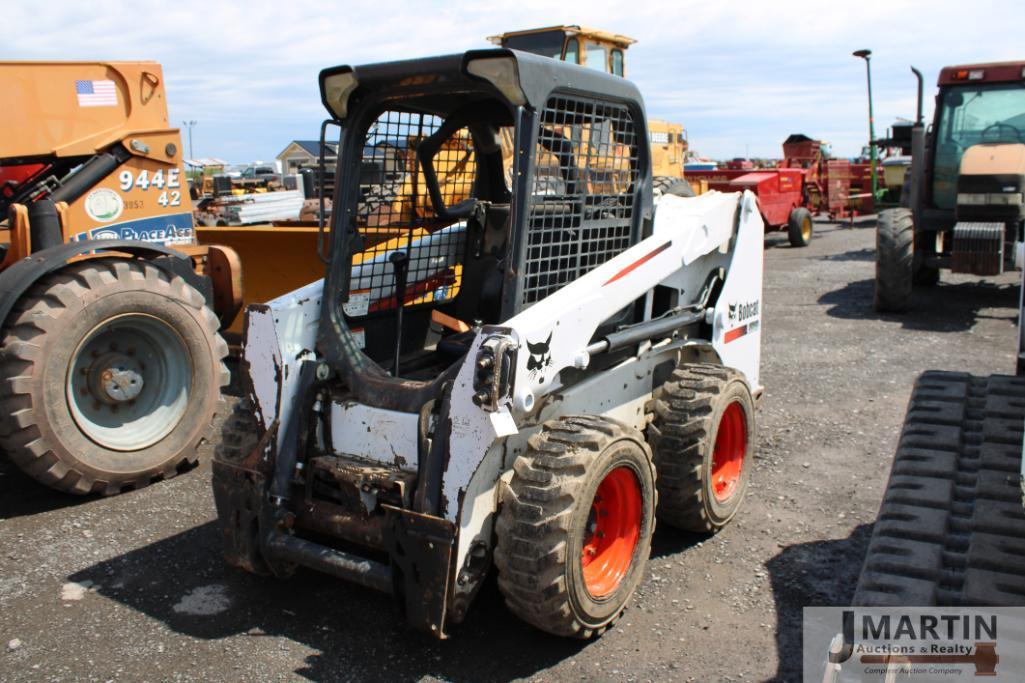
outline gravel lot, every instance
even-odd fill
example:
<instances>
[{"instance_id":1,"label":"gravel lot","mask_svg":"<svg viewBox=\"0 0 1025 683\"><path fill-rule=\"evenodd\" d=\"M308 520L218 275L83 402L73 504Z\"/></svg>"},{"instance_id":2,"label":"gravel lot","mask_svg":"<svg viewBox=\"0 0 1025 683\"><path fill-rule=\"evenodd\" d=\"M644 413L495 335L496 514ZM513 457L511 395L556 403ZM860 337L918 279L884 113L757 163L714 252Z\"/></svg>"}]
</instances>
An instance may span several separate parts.
<instances>
[{"instance_id":1,"label":"gravel lot","mask_svg":"<svg viewBox=\"0 0 1025 683\"><path fill-rule=\"evenodd\" d=\"M282 583L231 571L221 562L210 488L209 451L195 471L144 490L109 499L73 499L40 488L5 461L0 461L0 679L11 681L89 680L316 681L649 680L743 681L800 678L801 606L843 603L851 597L915 375L928 367L982 373L1013 372L1018 275L986 281L949 276L906 317L876 316L871 307L875 224L867 218L854 228L821 222L808 249L791 249L780 232L767 237L763 335L765 396L759 415L759 443L751 491L735 523L716 537L695 537L658 529L645 581L618 625L597 642L561 641L530 629L506 611L492 579L481 593L464 623L442 644L406 630L388 598L308 571Z\"/></svg>"}]
</instances>

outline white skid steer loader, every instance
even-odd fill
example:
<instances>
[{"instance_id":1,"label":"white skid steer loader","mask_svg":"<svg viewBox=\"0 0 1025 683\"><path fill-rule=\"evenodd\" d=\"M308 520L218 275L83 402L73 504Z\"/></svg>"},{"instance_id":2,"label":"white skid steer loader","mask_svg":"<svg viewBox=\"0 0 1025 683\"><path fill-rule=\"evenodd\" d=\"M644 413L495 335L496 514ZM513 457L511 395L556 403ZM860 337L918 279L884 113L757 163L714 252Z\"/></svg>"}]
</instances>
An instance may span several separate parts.
<instances>
[{"instance_id":1,"label":"white skid steer loader","mask_svg":"<svg viewBox=\"0 0 1025 683\"><path fill-rule=\"evenodd\" d=\"M286 577L300 564L397 595L410 625L439 637L462 619L493 562L509 609L549 633L586 638L601 633L620 615L643 575L656 518L683 529L715 533L737 514L752 467L759 378L763 227L754 195L710 193L690 200L667 194L654 206L643 103L632 82L576 66L510 50L490 50L421 60L324 70L320 78L323 101L341 132L326 278L278 299L248 308L244 349L251 389L226 426L214 463L215 494L228 562L250 571Z\"/></svg>"}]
</instances>

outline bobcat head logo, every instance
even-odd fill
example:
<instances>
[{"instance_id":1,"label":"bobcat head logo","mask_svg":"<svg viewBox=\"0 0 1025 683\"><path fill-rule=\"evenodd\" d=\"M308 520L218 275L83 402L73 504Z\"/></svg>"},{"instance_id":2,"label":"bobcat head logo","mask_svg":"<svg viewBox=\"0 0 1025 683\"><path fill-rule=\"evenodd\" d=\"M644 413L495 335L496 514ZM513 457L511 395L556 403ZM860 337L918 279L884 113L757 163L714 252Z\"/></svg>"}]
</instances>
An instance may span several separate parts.
<instances>
[{"instance_id":1,"label":"bobcat head logo","mask_svg":"<svg viewBox=\"0 0 1025 683\"><path fill-rule=\"evenodd\" d=\"M550 348L552 337L552 332L544 342L533 342L527 341L527 346L530 354L527 363L528 375L539 383L544 383L545 379L543 373L552 363Z\"/></svg>"},{"instance_id":2,"label":"bobcat head logo","mask_svg":"<svg viewBox=\"0 0 1025 683\"><path fill-rule=\"evenodd\" d=\"M736 320L736 313L738 305L736 304L728 304L729 313L728 313L730 321Z\"/></svg>"}]
</instances>

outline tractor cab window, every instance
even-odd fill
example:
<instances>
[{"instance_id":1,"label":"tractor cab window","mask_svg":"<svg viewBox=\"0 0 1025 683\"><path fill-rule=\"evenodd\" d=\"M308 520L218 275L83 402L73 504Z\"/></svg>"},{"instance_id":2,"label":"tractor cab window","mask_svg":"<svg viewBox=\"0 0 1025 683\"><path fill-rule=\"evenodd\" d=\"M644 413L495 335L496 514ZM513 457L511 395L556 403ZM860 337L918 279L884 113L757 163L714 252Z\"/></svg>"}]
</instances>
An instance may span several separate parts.
<instances>
[{"instance_id":1,"label":"tractor cab window","mask_svg":"<svg viewBox=\"0 0 1025 683\"><path fill-rule=\"evenodd\" d=\"M623 51L619 49L615 49L611 51L612 65L612 74L620 76L624 76L624 58Z\"/></svg>"},{"instance_id":2,"label":"tractor cab window","mask_svg":"<svg viewBox=\"0 0 1025 683\"><path fill-rule=\"evenodd\" d=\"M577 38L573 37L567 40L564 56L564 61L575 64L579 64L579 42Z\"/></svg>"},{"instance_id":3,"label":"tractor cab window","mask_svg":"<svg viewBox=\"0 0 1025 683\"><path fill-rule=\"evenodd\" d=\"M605 72L609 71L607 51L605 46L589 42L586 46L586 67Z\"/></svg>"},{"instance_id":4,"label":"tractor cab window","mask_svg":"<svg viewBox=\"0 0 1025 683\"><path fill-rule=\"evenodd\" d=\"M967 147L982 143L1025 143L1025 89L1019 83L951 87L942 92L936 139L934 174L933 201L938 208L952 209L956 206L957 182L961 158Z\"/></svg>"},{"instance_id":5,"label":"tractor cab window","mask_svg":"<svg viewBox=\"0 0 1025 683\"><path fill-rule=\"evenodd\" d=\"M508 36L503 39L503 47L541 55L555 59L561 59L563 54L564 33L560 31L544 31L542 32Z\"/></svg>"}]
</instances>

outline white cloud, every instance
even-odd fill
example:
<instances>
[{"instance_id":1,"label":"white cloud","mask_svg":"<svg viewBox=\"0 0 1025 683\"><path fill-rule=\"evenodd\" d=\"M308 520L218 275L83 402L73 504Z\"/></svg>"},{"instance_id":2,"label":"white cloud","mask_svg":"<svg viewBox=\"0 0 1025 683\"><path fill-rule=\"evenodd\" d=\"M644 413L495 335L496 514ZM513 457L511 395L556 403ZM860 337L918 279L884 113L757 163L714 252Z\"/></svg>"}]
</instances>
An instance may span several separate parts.
<instances>
[{"instance_id":1,"label":"white cloud","mask_svg":"<svg viewBox=\"0 0 1025 683\"><path fill-rule=\"evenodd\" d=\"M272 157L292 139L316 137L322 113L315 78L322 67L343 63L362 63L454 52L487 46L485 37L507 30L567 22L610 29L639 39L628 55L629 75L641 86L651 115L685 123L695 147L717 158L741 155L749 145L751 155L776 155L786 134L800 132L830 140L839 154L856 154L867 135L864 62L851 56L852 49L871 47L878 136L897 118L914 115L914 81L907 67L913 63L926 73L926 101L930 102L938 69L946 64L1020 58L1020 28L1025 22L1025 6L996 0L917 2L867 0L854 4L798 1L709 3L665 2L626 3L616 0L565 3L555 8L546 0L524 0L511 4L393 1L384 6L350 2L322 2L293 7L279 1L253 0L245 3L180 0L176 3L54 0L44 3L10 0L5 5L6 33L3 48L7 59L153 59L163 63L172 120L197 119L194 137L196 155L225 157L238 161Z\"/></svg>"}]
</instances>

